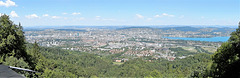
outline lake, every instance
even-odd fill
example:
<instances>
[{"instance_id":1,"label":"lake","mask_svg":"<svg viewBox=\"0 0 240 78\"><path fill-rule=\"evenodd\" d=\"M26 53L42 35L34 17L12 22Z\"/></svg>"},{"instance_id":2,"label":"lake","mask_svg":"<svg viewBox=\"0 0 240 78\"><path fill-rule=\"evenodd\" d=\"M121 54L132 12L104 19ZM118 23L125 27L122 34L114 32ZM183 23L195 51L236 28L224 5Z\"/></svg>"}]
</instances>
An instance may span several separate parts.
<instances>
[{"instance_id":1,"label":"lake","mask_svg":"<svg viewBox=\"0 0 240 78\"><path fill-rule=\"evenodd\" d=\"M218 37L204 38L193 38L179 37L162 37L165 38L172 39L185 40L199 41L203 41L216 42L225 42L231 37Z\"/></svg>"}]
</instances>

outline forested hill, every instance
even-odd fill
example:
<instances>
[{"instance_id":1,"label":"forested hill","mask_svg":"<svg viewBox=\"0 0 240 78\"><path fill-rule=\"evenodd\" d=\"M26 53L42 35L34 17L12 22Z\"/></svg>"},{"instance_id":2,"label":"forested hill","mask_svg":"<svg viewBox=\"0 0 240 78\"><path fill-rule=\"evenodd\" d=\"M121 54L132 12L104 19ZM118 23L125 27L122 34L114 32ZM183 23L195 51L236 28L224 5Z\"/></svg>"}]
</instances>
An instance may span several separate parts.
<instances>
[{"instance_id":1,"label":"forested hill","mask_svg":"<svg viewBox=\"0 0 240 78\"><path fill-rule=\"evenodd\" d=\"M30 56L26 57L31 59L31 61L25 61L25 60L21 58L19 59L13 56L7 56L2 63L6 65L14 66L19 67L30 69L37 71L42 73L34 73L22 71L16 71L19 73L23 74L27 77L48 77L52 78L61 77L113 77L188 77L197 76L201 75L204 70L205 69L206 69L208 63L211 62L209 54L198 54L194 56L188 57L184 59L178 59L175 61L170 61L163 59L154 60L150 62L145 58L142 58L132 59L120 65L115 65L112 63L112 59L109 57L102 56L74 51L59 49L55 48L39 47L36 43L34 44L27 44L26 46L26 50L29 55Z\"/></svg>"},{"instance_id":2,"label":"forested hill","mask_svg":"<svg viewBox=\"0 0 240 78\"><path fill-rule=\"evenodd\" d=\"M39 77L92 77L188 77L201 75L204 70L207 66L208 63L211 62L209 54L198 54L194 56L188 57L184 59L178 59L175 61L170 61L163 59L154 60L150 62L146 59L144 58L132 59L128 61L121 65L115 65L112 63L112 59L108 57L85 53L75 51L65 50L54 48L40 47L39 50L39 54L40 52L42 57L36 58L43 61L38 61L36 65L38 71L43 72L42 74L38 73L35 74ZM34 48L34 44L29 44L28 43L27 48L28 53L30 53ZM29 66L26 67L30 67L30 64Z\"/></svg>"}]
</instances>

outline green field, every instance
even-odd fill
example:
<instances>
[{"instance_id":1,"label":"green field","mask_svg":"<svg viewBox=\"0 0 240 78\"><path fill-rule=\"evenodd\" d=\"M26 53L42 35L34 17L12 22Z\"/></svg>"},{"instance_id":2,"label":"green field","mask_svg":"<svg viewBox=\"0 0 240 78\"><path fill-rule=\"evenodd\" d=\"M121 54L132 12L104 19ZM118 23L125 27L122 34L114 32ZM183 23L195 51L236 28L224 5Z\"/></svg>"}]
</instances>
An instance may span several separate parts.
<instances>
[{"instance_id":1,"label":"green field","mask_svg":"<svg viewBox=\"0 0 240 78\"><path fill-rule=\"evenodd\" d=\"M114 65L119 65L124 64L124 62L113 62Z\"/></svg>"}]
</instances>

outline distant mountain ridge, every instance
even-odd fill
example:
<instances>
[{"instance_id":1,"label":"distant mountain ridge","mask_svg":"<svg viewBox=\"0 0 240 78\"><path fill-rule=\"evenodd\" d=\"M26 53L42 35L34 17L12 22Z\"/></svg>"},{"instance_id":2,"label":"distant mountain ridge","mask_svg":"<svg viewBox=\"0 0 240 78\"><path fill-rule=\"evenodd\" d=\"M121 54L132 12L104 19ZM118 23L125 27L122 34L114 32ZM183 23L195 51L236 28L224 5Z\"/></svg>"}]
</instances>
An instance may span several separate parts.
<instances>
[{"instance_id":1,"label":"distant mountain ridge","mask_svg":"<svg viewBox=\"0 0 240 78\"><path fill-rule=\"evenodd\" d=\"M115 29L117 30L121 30L130 29L143 28L150 29L154 29L151 27L126 27L122 28Z\"/></svg>"},{"instance_id":2,"label":"distant mountain ridge","mask_svg":"<svg viewBox=\"0 0 240 78\"><path fill-rule=\"evenodd\" d=\"M165 30L169 30L173 29L183 31L198 31L198 30L203 28L198 28L189 26L186 26L182 27L171 27L161 28L159 29Z\"/></svg>"},{"instance_id":3,"label":"distant mountain ridge","mask_svg":"<svg viewBox=\"0 0 240 78\"><path fill-rule=\"evenodd\" d=\"M146 27L127 27L115 29L118 30L133 29L139 28L154 29L168 30L172 30L187 31L200 31L207 30L211 30L211 32L221 32L230 31L231 32L235 30L235 28L223 27L195 27L187 26L184 26L180 27L166 27L160 28Z\"/></svg>"}]
</instances>

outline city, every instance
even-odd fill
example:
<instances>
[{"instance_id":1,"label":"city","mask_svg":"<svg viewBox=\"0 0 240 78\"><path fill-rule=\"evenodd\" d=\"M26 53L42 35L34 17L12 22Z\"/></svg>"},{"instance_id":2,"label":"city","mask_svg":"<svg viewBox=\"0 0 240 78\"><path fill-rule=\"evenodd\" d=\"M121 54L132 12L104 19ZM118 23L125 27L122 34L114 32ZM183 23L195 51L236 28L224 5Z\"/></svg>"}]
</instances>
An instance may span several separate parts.
<instances>
[{"instance_id":1,"label":"city","mask_svg":"<svg viewBox=\"0 0 240 78\"><path fill-rule=\"evenodd\" d=\"M174 40L163 37L204 37L225 36L229 36L234 29L232 28L224 28L228 31L220 31L218 32L214 31L222 28L200 28L196 31L190 31L192 29L197 29L191 26L188 31L182 31L174 29L174 27L168 30L164 30L167 28L162 28L138 27L126 27L124 28L110 29L90 28L68 29L46 29L39 31L32 30L25 31L25 36L27 41L31 43L37 42L40 46L49 47L57 47L62 49L71 50L82 52L86 52L105 56L118 53L122 55L114 58L114 61L121 59L130 59L140 57L145 57L150 56L155 59L162 58L172 61L176 58L180 58L181 59L194 54L201 53L214 53L221 44L223 42L208 42L194 41ZM175 49L179 48L184 51L188 51L186 53L182 53ZM206 34L202 34L203 32L206 33L207 30L209 32ZM186 28L185 26L181 28Z\"/></svg>"}]
</instances>

